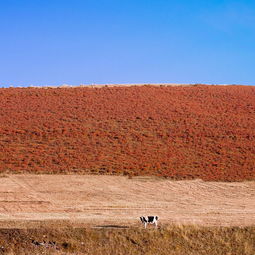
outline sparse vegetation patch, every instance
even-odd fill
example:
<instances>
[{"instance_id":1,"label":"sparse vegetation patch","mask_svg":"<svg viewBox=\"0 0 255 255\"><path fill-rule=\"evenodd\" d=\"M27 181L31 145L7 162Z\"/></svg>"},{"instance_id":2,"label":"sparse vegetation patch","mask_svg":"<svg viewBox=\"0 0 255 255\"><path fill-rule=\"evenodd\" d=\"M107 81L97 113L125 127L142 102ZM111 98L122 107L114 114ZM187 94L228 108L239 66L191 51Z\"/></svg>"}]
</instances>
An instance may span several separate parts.
<instances>
[{"instance_id":1,"label":"sparse vegetation patch","mask_svg":"<svg viewBox=\"0 0 255 255\"><path fill-rule=\"evenodd\" d=\"M251 227L239 228L240 227L228 228L211 228L192 226L171 226L155 230L154 229L146 230L137 228L123 229L95 229L73 228L61 228L55 229L51 228L39 229L0 229L0 254L77 254L111 255L126 254L171 255L193 254L200 255L224 255L228 254L243 255L254 255L255 249L255 228Z\"/></svg>"}]
</instances>

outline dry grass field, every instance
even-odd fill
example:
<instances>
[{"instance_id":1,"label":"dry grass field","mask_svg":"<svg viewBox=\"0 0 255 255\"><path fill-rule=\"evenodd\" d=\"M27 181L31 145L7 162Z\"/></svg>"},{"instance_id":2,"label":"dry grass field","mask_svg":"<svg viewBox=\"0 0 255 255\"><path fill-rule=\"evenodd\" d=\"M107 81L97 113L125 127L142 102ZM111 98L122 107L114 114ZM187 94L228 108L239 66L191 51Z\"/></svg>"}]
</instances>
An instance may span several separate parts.
<instances>
[{"instance_id":1,"label":"dry grass field","mask_svg":"<svg viewBox=\"0 0 255 255\"><path fill-rule=\"evenodd\" d=\"M0 179L0 254L34 254L75 254L110 255L115 254L182 255L186 254L227 255L254 255L255 249L255 210L255 182L226 183L222 182L205 182L201 180L175 181L157 177L141 177L78 175L2 175ZM158 230L151 226L145 230L139 221L139 215L157 214L160 220Z\"/></svg>"},{"instance_id":2,"label":"dry grass field","mask_svg":"<svg viewBox=\"0 0 255 255\"><path fill-rule=\"evenodd\" d=\"M0 230L0 254L37 255L41 254L56 255L82 255L86 254L93 255L179 255L254 255L255 247L255 227L246 227L242 228L232 227L206 227L184 226L170 226L156 230L152 229L146 230L140 228L118 229L104 229L74 228L70 227L62 228L12 229L6 229ZM36 242L40 243L45 241L45 245L35 245Z\"/></svg>"},{"instance_id":3,"label":"dry grass field","mask_svg":"<svg viewBox=\"0 0 255 255\"><path fill-rule=\"evenodd\" d=\"M77 226L81 224L85 226L110 225L116 225L141 226L139 222L139 215L158 215L162 226L170 224L192 224L208 226L247 226L255 223L255 182L239 182L235 183L213 182L205 182L201 180L175 181L157 177L136 177L130 178L123 176L70 175L4 175L0 180L0 227L23 227L34 222L43 221L65 221Z\"/></svg>"}]
</instances>

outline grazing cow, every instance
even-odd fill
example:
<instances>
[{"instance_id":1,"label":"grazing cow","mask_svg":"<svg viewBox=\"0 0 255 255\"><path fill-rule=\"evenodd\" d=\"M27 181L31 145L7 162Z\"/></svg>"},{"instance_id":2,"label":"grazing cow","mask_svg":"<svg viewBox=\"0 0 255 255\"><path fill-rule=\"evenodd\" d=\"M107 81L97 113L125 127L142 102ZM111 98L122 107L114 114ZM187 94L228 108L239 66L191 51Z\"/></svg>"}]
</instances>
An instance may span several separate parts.
<instances>
[{"instance_id":1,"label":"grazing cow","mask_svg":"<svg viewBox=\"0 0 255 255\"><path fill-rule=\"evenodd\" d=\"M145 228L147 227L147 224L155 224L155 228L157 228L158 220L158 216L141 216L140 219L143 224L144 224Z\"/></svg>"}]
</instances>

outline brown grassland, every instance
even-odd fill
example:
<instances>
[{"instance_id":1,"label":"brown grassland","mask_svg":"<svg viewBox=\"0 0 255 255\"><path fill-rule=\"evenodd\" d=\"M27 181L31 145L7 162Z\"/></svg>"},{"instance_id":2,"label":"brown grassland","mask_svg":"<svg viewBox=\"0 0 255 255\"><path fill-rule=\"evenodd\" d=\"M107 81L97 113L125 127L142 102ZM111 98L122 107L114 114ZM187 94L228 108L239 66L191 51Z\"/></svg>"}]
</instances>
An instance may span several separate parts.
<instances>
[{"instance_id":1,"label":"brown grassland","mask_svg":"<svg viewBox=\"0 0 255 255\"><path fill-rule=\"evenodd\" d=\"M237 227L215 227L179 226L170 226L156 230L152 229L145 230L140 228L117 229L99 229L73 228L68 226L61 228L14 229L0 229L0 254L38 255L41 254L74 254L79 255L83 254L96 255L154 255L254 255L255 247L255 227L245 227L241 228ZM55 242L55 246L38 246L33 244L32 240L39 242L45 241L46 245L50 242Z\"/></svg>"},{"instance_id":2,"label":"brown grassland","mask_svg":"<svg viewBox=\"0 0 255 255\"><path fill-rule=\"evenodd\" d=\"M158 177L137 177L129 178L125 176L67 175L37 175L28 174L24 175L7 175L0 179L0 227L7 227L5 223L13 221L13 227L34 227L29 222L38 221L61 220L70 221L76 226L82 224L88 226L111 224L117 225L140 226L139 215L158 215L160 224L196 224L208 226L247 226L255 223L255 215L254 211L255 205L255 181L250 181L233 183L227 182L207 182L200 180L191 180L175 181Z\"/></svg>"},{"instance_id":3,"label":"brown grassland","mask_svg":"<svg viewBox=\"0 0 255 255\"><path fill-rule=\"evenodd\" d=\"M0 254L34 255L38 254L86 254L93 255L138 254L159 255L164 254L187 255L192 254L221 255L255 255L255 215L254 211L255 205L255 182L207 182L200 180L193 180L175 181L157 177L140 177L81 175L27 175L3 175L0 179ZM150 225L146 231L139 220L139 215L159 215L159 230ZM45 245L40 246L33 244L32 239L39 243L46 241ZM56 245L49 245L49 242L56 242Z\"/></svg>"}]
</instances>

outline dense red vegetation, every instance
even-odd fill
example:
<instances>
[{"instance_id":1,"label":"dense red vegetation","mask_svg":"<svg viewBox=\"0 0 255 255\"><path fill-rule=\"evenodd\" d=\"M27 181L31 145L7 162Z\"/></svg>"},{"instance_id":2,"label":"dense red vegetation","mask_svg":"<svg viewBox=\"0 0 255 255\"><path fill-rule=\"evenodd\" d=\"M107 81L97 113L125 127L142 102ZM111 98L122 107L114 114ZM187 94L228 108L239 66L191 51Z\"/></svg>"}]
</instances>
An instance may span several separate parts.
<instances>
[{"instance_id":1,"label":"dense red vegetation","mask_svg":"<svg viewBox=\"0 0 255 255\"><path fill-rule=\"evenodd\" d=\"M186 87L164 87L146 86L90 88L79 87L73 88L0 88L0 172L17 172L64 173L69 172L111 174L156 175L172 177L177 179L190 178L201 178L205 180L234 180L255 179L255 87L249 86L208 86L203 85Z\"/></svg>"}]
</instances>

